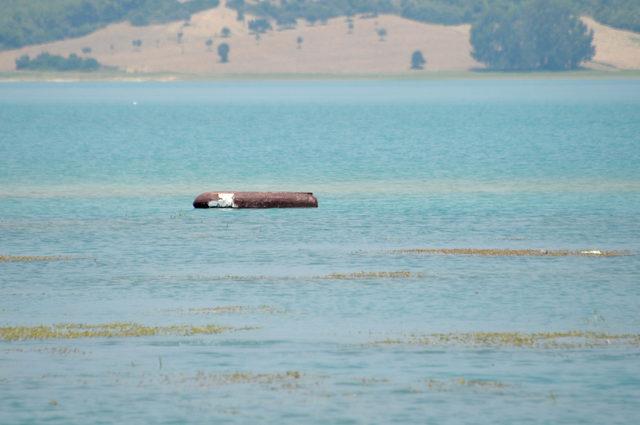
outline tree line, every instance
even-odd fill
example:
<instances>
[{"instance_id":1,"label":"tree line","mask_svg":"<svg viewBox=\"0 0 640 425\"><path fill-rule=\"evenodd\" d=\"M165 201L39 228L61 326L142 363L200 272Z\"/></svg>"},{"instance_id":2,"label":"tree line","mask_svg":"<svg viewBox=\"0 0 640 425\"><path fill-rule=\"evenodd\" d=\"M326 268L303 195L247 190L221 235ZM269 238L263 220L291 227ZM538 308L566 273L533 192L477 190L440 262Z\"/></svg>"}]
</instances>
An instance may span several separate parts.
<instances>
[{"instance_id":1,"label":"tree line","mask_svg":"<svg viewBox=\"0 0 640 425\"><path fill-rule=\"evenodd\" d=\"M262 0L249 2L244 0L228 0L227 6L237 10L241 19L246 13L273 20L278 26L291 25L297 19L303 19L311 24L322 23L332 18L343 16L389 14L395 14L410 19L423 22L452 25L475 22L489 11L500 8L518 6L526 0L350 0ZM591 15L597 20L611 26L640 32L640 0L561 0L562 5L579 14Z\"/></svg>"}]
</instances>

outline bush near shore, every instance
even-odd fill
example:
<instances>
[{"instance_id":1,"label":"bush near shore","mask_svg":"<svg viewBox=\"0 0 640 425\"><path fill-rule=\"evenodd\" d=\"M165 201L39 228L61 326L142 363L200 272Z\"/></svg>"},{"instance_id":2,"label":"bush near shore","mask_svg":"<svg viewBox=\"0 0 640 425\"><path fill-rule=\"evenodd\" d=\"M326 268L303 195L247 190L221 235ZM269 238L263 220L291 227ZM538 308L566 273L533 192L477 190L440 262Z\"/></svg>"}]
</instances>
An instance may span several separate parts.
<instances>
[{"instance_id":1,"label":"bush near shore","mask_svg":"<svg viewBox=\"0 0 640 425\"><path fill-rule=\"evenodd\" d=\"M93 58L82 58L74 54L70 54L67 58L58 55L54 55L44 52L32 59L26 54L15 60L17 70L50 71L81 71L86 72L95 71L101 68L100 62Z\"/></svg>"}]
</instances>

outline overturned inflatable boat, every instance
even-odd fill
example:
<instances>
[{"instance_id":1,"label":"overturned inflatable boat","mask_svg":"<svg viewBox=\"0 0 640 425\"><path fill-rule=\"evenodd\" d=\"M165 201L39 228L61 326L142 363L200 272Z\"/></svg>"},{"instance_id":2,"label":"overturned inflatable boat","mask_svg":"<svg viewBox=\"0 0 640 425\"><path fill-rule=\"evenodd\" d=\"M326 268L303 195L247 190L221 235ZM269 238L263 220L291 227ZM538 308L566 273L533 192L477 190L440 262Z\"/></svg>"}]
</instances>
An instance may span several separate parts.
<instances>
[{"instance_id":1,"label":"overturned inflatable boat","mask_svg":"<svg viewBox=\"0 0 640 425\"><path fill-rule=\"evenodd\" d=\"M193 203L194 208L318 208L318 202L315 196L310 192L206 192L197 196Z\"/></svg>"}]
</instances>

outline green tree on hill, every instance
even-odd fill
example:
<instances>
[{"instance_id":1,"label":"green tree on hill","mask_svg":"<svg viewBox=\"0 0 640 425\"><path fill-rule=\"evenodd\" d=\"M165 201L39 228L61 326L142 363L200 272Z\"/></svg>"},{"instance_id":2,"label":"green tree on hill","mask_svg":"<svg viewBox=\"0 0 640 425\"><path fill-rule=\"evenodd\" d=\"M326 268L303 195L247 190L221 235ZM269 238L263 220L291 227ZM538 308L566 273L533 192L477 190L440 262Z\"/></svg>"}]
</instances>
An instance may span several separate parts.
<instances>
[{"instance_id":1,"label":"green tree on hill","mask_svg":"<svg viewBox=\"0 0 640 425\"><path fill-rule=\"evenodd\" d=\"M415 50L417 51L414 51L411 57L411 69L414 70L421 70L423 69L426 62L425 58L420 50Z\"/></svg>"},{"instance_id":2,"label":"green tree on hill","mask_svg":"<svg viewBox=\"0 0 640 425\"><path fill-rule=\"evenodd\" d=\"M276 23L280 29L284 30L287 29L291 29L295 28L297 23L296 18L294 15L290 14L285 14L276 18Z\"/></svg>"},{"instance_id":3,"label":"green tree on hill","mask_svg":"<svg viewBox=\"0 0 640 425\"><path fill-rule=\"evenodd\" d=\"M472 54L475 59L486 64L490 69L513 71L546 70L568 70L577 68L583 61L590 60L595 52L592 42L593 34L572 10L559 0L524 0L521 4L490 8L472 28L471 33Z\"/></svg>"},{"instance_id":4,"label":"green tree on hill","mask_svg":"<svg viewBox=\"0 0 640 425\"><path fill-rule=\"evenodd\" d=\"M313 25L318 22L322 24L326 24L329 19L338 15L331 9L329 5L323 2L308 2L305 7L302 13L306 21Z\"/></svg>"},{"instance_id":5,"label":"green tree on hill","mask_svg":"<svg viewBox=\"0 0 640 425\"><path fill-rule=\"evenodd\" d=\"M134 49L135 51L139 51L142 45L142 40L140 39L135 39L131 42Z\"/></svg>"},{"instance_id":6,"label":"green tree on hill","mask_svg":"<svg viewBox=\"0 0 640 425\"><path fill-rule=\"evenodd\" d=\"M227 63L229 62L229 58L228 58L230 50L230 46L226 43L222 43L218 46L217 50L220 60L221 63Z\"/></svg>"},{"instance_id":7,"label":"green tree on hill","mask_svg":"<svg viewBox=\"0 0 640 425\"><path fill-rule=\"evenodd\" d=\"M250 20L248 24L249 31L255 34L262 34L273 28L270 23L267 19L263 18L257 18L259 19Z\"/></svg>"},{"instance_id":8,"label":"green tree on hill","mask_svg":"<svg viewBox=\"0 0 640 425\"><path fill-rule=\"evenodd\" d=\"M246 5L244 0L227 0L226 5L229 8L235 9L237 12L237 18L236 16L237 21L244 21L245 20L244 15Z\"/></svg>"}]
</instances>

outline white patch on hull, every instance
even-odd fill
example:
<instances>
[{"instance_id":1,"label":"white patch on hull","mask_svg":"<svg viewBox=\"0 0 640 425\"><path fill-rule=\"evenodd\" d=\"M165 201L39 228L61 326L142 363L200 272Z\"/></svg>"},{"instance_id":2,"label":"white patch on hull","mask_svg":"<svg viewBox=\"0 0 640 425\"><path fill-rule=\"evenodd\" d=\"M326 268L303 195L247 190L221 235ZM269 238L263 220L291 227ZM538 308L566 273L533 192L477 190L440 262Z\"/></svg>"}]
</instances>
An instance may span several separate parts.
<instances>
[{"instance_id":1,"label":"white patch on hull","mask_svg":"<svg viewBox=\"0 0 640 425\"><path fill-rule=\"evenodd\" d=\"M602 252L599 250L589 250L585 251L581 251L580 253L582 254L589 255L602 255Z\"/></svg>"},{"instance_id":2,"label":"white patch on hull","mask_svg":"<svg viewBox=\"0 0 640 425\"><path fill-rule=\"evenodd\" d=\"M238 208L234 201L234 193L218 193L218 200L212 200L208 202L209 208Z\"/></svg>"}]
</instances>

